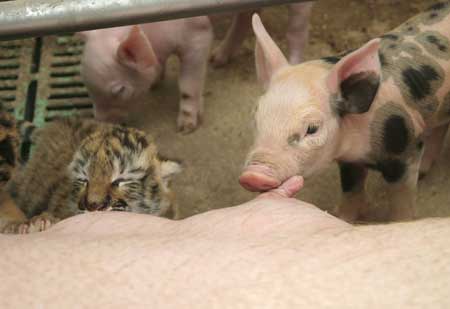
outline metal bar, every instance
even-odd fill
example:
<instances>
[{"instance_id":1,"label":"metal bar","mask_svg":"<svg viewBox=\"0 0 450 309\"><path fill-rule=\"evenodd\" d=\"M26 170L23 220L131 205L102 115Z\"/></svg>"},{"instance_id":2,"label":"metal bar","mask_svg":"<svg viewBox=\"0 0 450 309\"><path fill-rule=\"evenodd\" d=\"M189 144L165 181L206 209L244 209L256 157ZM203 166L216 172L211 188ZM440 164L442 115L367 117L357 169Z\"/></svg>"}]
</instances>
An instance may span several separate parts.
<instances>
[{"instance_id":1,"label":"metal bar","mask_svg":"<svg viewBox=\"0 0 450 309\"><path fill-rule=\"evenodd\" d=\"M0 2L0 40L6 40L47 35L96 29L172 19L212 14L236 10L242 10L259 7L296 2L301 2L307 0L18 0L12 1Z\"/></svg>"}]
</instances>

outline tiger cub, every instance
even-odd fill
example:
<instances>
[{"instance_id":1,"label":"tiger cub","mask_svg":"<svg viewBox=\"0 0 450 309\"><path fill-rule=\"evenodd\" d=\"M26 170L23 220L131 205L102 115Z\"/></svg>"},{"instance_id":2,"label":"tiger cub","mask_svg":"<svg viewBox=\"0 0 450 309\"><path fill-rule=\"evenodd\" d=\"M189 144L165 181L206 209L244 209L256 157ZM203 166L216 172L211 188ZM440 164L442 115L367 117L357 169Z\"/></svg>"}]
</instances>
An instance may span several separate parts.
<instances>
[{"instance_id":1,"label":"tiger cub","mask_svg":"<svg viewBox=\"0 0 450 309\"><path fill-rule=\"evenodd\" d=\"M6 193L3 192L3 188L12 176L17 167L20 163L20 147L22 134L28 131L28 127L32 128L32 124L24 121L16 121L15 117L6 110L2 101L0 101L0 191L0 201L2 205L0 208L0 228L8 224L12 221L22 221L26 219L25 215L10 200ZM20 131L24 128L24 132Z\"/></svg>"},{"instance_id":2,"label":"tiger cub","mask_svg":"<svg viewBox=\"0 0 450 309\"><path fill-rule=\"evenodd\" d=\"M41 129L36 130L32 137L35 144L31 158L24 167L16 171L13 177L6 185L6 190L12 200L25 214L29 221L9 225L4 231L24 233L44 230L57 221L86 211L127 211L161 216L167 215L173 206L174 200L169 185L171 177L182 170L177 162L160 160L156 147L152 139L143 132L135 129L78 118L63 118L51 122Z\"/></svg>"},{"instance_id":3,"label":"tiger cub","mask_svg":"<svg viewBox=\"0 0 450 309\"><path fill-rule=\"evenodd\" d=\"M16 121L15 117L4 108L4 104L0 100L0 187L3 187L10 178L12 174L19 162L20 133L21 127L24 123Z\"/></svg>"}]
</instances>

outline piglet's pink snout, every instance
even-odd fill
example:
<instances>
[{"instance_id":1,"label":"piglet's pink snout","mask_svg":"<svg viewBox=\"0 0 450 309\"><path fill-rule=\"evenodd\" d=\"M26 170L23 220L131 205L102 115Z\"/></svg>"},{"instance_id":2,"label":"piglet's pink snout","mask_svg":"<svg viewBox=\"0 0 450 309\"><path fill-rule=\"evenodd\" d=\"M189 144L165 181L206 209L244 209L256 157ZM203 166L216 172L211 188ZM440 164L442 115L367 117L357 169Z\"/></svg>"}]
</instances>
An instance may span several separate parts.
<instances>
[{"instance_id":1,"label":"piglet's pink snout","mask_svg":"<svg viewBox=\"0 0 450 309\"><path fill-rule=\"evenodd\" d=\"M265 166L251 165L244 170L239 179L241 186L250 191L255 192L262 192L277 188L281 185L281 181L270 175L271 174L271 170Z\"/></svg>"}]
</instances>

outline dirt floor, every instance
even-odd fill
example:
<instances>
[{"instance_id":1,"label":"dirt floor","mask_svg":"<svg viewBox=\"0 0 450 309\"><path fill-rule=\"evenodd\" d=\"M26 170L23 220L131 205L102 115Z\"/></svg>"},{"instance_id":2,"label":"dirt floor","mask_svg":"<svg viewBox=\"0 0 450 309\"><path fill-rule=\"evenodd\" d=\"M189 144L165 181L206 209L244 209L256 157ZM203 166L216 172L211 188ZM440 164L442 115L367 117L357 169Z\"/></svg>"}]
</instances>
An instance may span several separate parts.
<instances>
[{"instance_id":1,"label":"dirt floor","mask_svg":"<svg viewBox=\"0 0 450 309\"><path fill-rule=\"evenodd\" d=\"M248 200L254 195L241 188L237 180L247 152L252 142L251 111L262 91L256 83L253 53L254 40L252 35L245 43L235 60L223 69L209 69L206 87L204 124L197 131L186 136L175 133L175 123L178 106L177 73L178 64L175 58L170 64L165 82L150 96L148 104L137 123L151 131L155 137L163 154L180 159L184 165L184 172L175 180L174 185L181 214L187 216L212 209L236 205ZM310 41L306 51L306 59L313 59L357 47L371 38L379 35L391 29L435 2L427 0L399 1L387 0L372 0L370 7L367 1L331 0L321 0L316 2L311 19ZM450 178L446 175L450 168L450 148L446 147L439 161L429 174L419 185L417 212L420 217L450 215L450 194L448 190L450 186ZM340 199L340 185L337 166L333 165L321 175L308 179L298 198L312 203L331 212ZM263 20L278 43L286 50L286 41L284 36L287 22L287 9L283 6L263 10ZM386 194L378 174L372 172L369 178L369 188L371 207L368 216L382 221L386 214ZM226 24L217 29L217 37L223 36Z\"/></svg>"}]
</instances>

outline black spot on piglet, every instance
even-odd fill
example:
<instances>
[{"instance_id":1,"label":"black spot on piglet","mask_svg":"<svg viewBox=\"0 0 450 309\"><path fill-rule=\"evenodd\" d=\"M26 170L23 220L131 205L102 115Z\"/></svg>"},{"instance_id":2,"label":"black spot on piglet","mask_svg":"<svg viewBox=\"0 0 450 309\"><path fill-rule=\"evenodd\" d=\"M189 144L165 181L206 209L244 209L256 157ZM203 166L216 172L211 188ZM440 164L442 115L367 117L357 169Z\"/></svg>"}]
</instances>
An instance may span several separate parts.
<instances>
[{"instance_id":1,"label":"black spot on piglet","mask_svg":"<svg viewBox=\"0 0 450 309\"><path fill-rule=\"evenodd\" d=\"M406 167L404 163L399 160L393 159L386 159L388 160L381 161L377 163L377 167L376 168L382 173L383 177L386 181L391 183L400 180L405 173L406 169Z\"/></svg>"},{"instance_id":2,"label":"black spot on piglet","mask_svg":"<svg viewBox=\"0 0 450 309\"><path fill-rule=\"evenodd\" d=\"M385 149L388 153L395 154L400 154L405 151L408 144L409 138L409 133L407 128L403 117L398 115L392 115L385 121L384 128L384 143Z\"/></svg>"},{"instance_id":3,"label":"black spot on piglet","mask_svg":"<svg viewBox=\"0 0 450 309\"><path fill-rule=\"evenodd\" d=\"M389 34L385 34L381 36L379 37L383 39L388 39L393 40L395 41L399 39L399 37L397 35L388 33Z\"/></svg>"},{"instance_id":4,"label":"black spot on piglet","mask_svg":"<svg viewBox=\"0 0 450 309\"><path fill-rule=\"evenodd\" d=\"M408 88L411 95L414 100L420 100L431 94L431 82L437 80L442 79L434 68L428 65L421 65L419 69L416 69L411 67L404 70L402 74L403 81Z\"/></svg>"},{"instance_id":5,"label":"black spot on piglet","mask_svg":"<svg viewBox=\"0 0 450 309\"><path fill-rule=\"evenodd\" d=\"M445 52L447 51L447 47L441 43L439 39L436 36L432 35L428 35L426 38L429 43L435 45L437 49L441 50L439 51Z\"/></svg>"}]
</instances>

